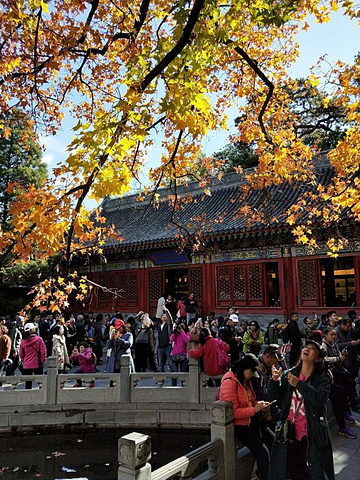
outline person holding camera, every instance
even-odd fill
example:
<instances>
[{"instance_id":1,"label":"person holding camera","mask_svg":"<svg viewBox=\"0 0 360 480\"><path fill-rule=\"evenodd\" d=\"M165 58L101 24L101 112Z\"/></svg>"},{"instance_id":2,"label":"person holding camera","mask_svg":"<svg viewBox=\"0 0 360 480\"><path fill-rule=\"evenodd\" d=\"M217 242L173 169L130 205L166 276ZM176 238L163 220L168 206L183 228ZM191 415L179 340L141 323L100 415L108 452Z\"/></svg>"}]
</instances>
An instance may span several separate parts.
<instances>
[{"instance_id":1,"label":"person holding camera","mask_svg":"<svg viewBox=\"0 0 360 480\"><path fill-rule=\"evenodd\" d=\"M171 371L172 360L171 355L172 347L170 339L173 329L173 320L171 315L168 309L164 305L162 308L161 323L156 327L157 333L157 345L158 367L158 371L165 372L165 365L167 361Z\"/></svg>"},{"instance_id":2,"label":"person holding camera","mask_svg":"<svg viewBox=\"0 0 360 480\"><path fill-rule=\"evenodd\" d=\"M135 372L134 362L131 353L131 348L133 344L133 337L132 333L128 332L125 325L124 321L119 319L115 321L115 328L111 329L109 341L107 343L106 348L111 350L106 369L108 373L119 373L121 366L121 359L122 355L126 354L130 355L130 363L131 373ZM113 382L110 380L110 386L113 386Z\"/></svg>"},{"instance_id":3,"label":"person holding camera","mask_svg":"<svg viewBox=\"0 0 360 480\"><path fill-rule=\"evenodd\" d=\"M173 346L171 353L172 361L172 371L177 372L177 371L184 372L188 371L187 349L187 345L189 341L190 337L190 332L185 333L185 324L181 323L177 324L175 322L174 326L173 331L170 337L170 341L172 342Z\"/></svg>"},{"instance_id":4,"label":"person holding camera","mask_svg":"<svg viewBox=\"0 0 360 480\"><path fill-rule=\"evenodd\" d=\"M301 352L299 361L294 367L282 373L282 368L272 367L272 378L269 382L269 397L278 401L281 408L281 417L275 428L275 437L272 445L269 475L269 480L284 480L289 477L293 480L323 480L325 476L329 480L335 480L331 439L327 420L326 403L329 397L331 388L331 380L326 371L325 365L323 360L326 354L321 344L321 332L312 332Z\"/></svg>"}]
</instances>

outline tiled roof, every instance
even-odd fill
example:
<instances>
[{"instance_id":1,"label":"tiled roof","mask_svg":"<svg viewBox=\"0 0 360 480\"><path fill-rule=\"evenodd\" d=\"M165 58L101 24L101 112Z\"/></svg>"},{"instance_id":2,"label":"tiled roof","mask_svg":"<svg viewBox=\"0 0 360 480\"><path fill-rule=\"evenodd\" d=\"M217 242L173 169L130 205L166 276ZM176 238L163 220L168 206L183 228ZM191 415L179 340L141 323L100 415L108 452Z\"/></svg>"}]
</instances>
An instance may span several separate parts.
<instances>
[{"instance_id":1,"label":"tiled roof","mask_svg":"<svg viewBox=\"0 0 360 480\"><path fill-rule=\"evenodd\" d=\"M214 180L214 184L210 187L211 196L206 195L198 188L197 183L190 183L188 187L180 187L178 191L179 196L183 199L186 192L191 195L191 201L180 210L175 213L174 218L176 222L187 226L192 233L199 229L199 222L193 219L206 218L203 228L203 237L234 235L246 235L253 232L263 232L270 229L272 230L289 228L285 221L285 211L298 200L299 196L306 191L316 191L316 185L293 183L288 182L281 185L273 186L267 191L272 201L264 200L262 191L257 190L249 194L247 202L255 207L261 205L267 214L262 222L256 222L248 225L244 216L236 215L241 206L239 190L241 186L241 178L235 173L224 175L222 181ZM160 189L160 200L156 208L149 206L149 201L139 202L136 195L131 195L123 198L105 199L102 205L102 214L109 224L114 224L121 234L123 241L113 240L107 242L106 247L138 249L147 246L158 247L165 246L175 241L175 236L179 231L178 227L171 223L171 208L167 199L170 192L166 189ZM333 171L327 160L321 160L316 167L316 184L328 185L331 181Z\"/></svg>"}]
</instances>

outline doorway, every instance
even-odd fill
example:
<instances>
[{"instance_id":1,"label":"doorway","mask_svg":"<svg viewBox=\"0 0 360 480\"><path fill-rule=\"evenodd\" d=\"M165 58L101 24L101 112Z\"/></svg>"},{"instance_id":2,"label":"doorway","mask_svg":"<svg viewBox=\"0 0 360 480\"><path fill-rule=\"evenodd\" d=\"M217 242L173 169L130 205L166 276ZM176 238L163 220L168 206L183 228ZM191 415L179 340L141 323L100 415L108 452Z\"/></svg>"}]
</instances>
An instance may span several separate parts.
<instances>
[{"instance_id":1,"label":"doorway","mask_svg":"<svg viewBox=\"0 0 360 480\"><path fill-rule=\"evenodd\" d=\"M180 299L183 296L188 296L188 268L175 268L173 269L165 269L165 291L167 295L170 294Z\"/></svg>"}]
</instances>

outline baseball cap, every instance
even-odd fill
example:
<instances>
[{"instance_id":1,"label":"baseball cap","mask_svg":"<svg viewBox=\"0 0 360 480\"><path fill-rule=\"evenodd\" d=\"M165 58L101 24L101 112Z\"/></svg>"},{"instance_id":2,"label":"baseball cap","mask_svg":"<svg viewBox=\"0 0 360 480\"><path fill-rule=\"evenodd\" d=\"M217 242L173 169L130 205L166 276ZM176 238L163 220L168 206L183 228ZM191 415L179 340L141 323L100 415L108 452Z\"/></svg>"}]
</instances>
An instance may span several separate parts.
<instances>
[{"instance_id":1,"label":"baseball cap","mask_svg":"<svg viewBox=\"0 0 360 480\"><path fill-rule=\"evenodd\" d=\"M323 358L326 356L326 351L324 347L316 341L311 339L307 339L305 343L305 345L314 345L318 351L320 357Z\"/></svg>"},{"instance_id":2,"label":"baseball cap","mask_svg":"<svg viewBox=\"0 0 360 480\"><path fill-rule=\"evenodd\" d=\"M231 314L233 315L230 315L229 319L235 323L239 322L238 317L236 314Z\"/></svg>"},{"instance_id":3,"label":"baseball cap","mask_svg":"<svg viewBox=\"0 0 360 480\"><path fill-rule=\"evenodd\" d=\"M35 327L34 323L26 323L24 326L24 332L29 332L36 329L36 325Z\"/></svg>"},{"instance_id":4,"label":"baseball cap","mask_svg":"<svg viewBox=\"0 0 360 480\"><path fill-rule=\"evenodd\" d=\"M125 325L125 322L124 321L120 319L116 319L114 323L114 325L115 329L119 329L121 326Z\"/></svg>"}]
</instances>

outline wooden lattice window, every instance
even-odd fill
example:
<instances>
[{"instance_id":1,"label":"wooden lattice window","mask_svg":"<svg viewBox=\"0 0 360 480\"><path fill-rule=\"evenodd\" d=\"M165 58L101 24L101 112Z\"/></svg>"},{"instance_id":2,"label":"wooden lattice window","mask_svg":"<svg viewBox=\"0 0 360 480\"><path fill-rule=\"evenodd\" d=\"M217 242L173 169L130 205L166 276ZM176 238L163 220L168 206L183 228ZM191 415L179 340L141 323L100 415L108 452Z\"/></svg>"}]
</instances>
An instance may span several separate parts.
<instances>
[{"instance_id":1,"label":"wooden lattice window","mask_svg":"<svg viewBox=\"0 0 360 480\"><path fill-rule=\"evenodd\" d=\"M231 305L240 306L266 306L264 287L264 264L245 264L243 265L217 266L216 272L217 306L222 307Z\"/></svg>"},{"instance_id":2,"label":"wooden lattice window","mask_svg":"<svg viewBox=\"0 0 360 480\"><path fill-rule=\"evenodd\" d=\"M230 301L231 299L231 272L229 267L220 267L218 270L218 281L217 285L218 289L218 297L220 301Z\"/></svg>"},{"instance_id":3,"label":"wooden lattice window","mask_svg":"<svg viewBox=\"0 0 360 480\"><path fill-rule=\"evenodd\" d=\"M318 262L315 258L310 260L298 260L298 273L299 297L300 306L304 307L313 306L320 306L319 289L319 283Z\"/></svg>"},{"instance_id":4,"label":"wooden lattice window","mask_svg":"<svg viewBox=\"0 0 360 480\"><path fill-rule=\"evenodd\" d=\"M234 274L233 278L234 292L233 297L237 304L242 305L246 304L247 297L246 290L246 266L237 266L233 268Z\"/></svg>"},{"instance_id":5,"label":"wooden lattice window","mask_svg":"<svg viewBox=\"0 0 360 480\"><path fill-rule=\"evenodd\" d=\"M98 288L98 304L107 304L109 300L109 293L100 288ZM103 287L108 288L109 288L109 275L106 273L100 273L102 274L98 274L98 284Z\"/></svg>"},{"instance_id":6,"label":"wooden lattice window","mask_svg":"<svg viewBox=\"0 0 360 480\"><path fill-rule=\"evenodd\" d=\"M149 271L149 298L150 302L158 300L164 292L162 291L163 289L162 280L163 278L162 271L159 270Z\"/></svg>"},{"instance_id":7,"label":"wooden lattice window","mask_svg":"<svg viewBox=\"0 0 360 480\"><path fill-rule=\"evenodd\" d=\"M138 297L138 287L137 289L138 279L137 272L119 271L114 271L110 272L103 272L98 275L98 284L107 288L111 291L105 292L100 288L98 290L98 307L111 307L115 306L130 307L137 306Z\"/></svg>"},{"instance_id":8,"label":"wooden lattice window","mask_svg":"<svg viewBox=\"0 0 360 480\"><path fill-rule=\"evenodd\" d=\"M262 306L264 298L263 285L263 269L261 264L257 264L253 265L248 265L248 284L249 292L248 297L249 305L257 305Z\"/></svg>"},{"instance_id":9,"label":"wooden lattice window","mask_svg":"<svg viewBox=\"0 0 360 480\"><path fill-rule=\"evenodd\" d=\"M199 300L201 300L202 294L202 270L199 268L191 268L193 269L189 269L189 293L193 292L195 294L195 298Z\"/></svg>"}]
</instances>

